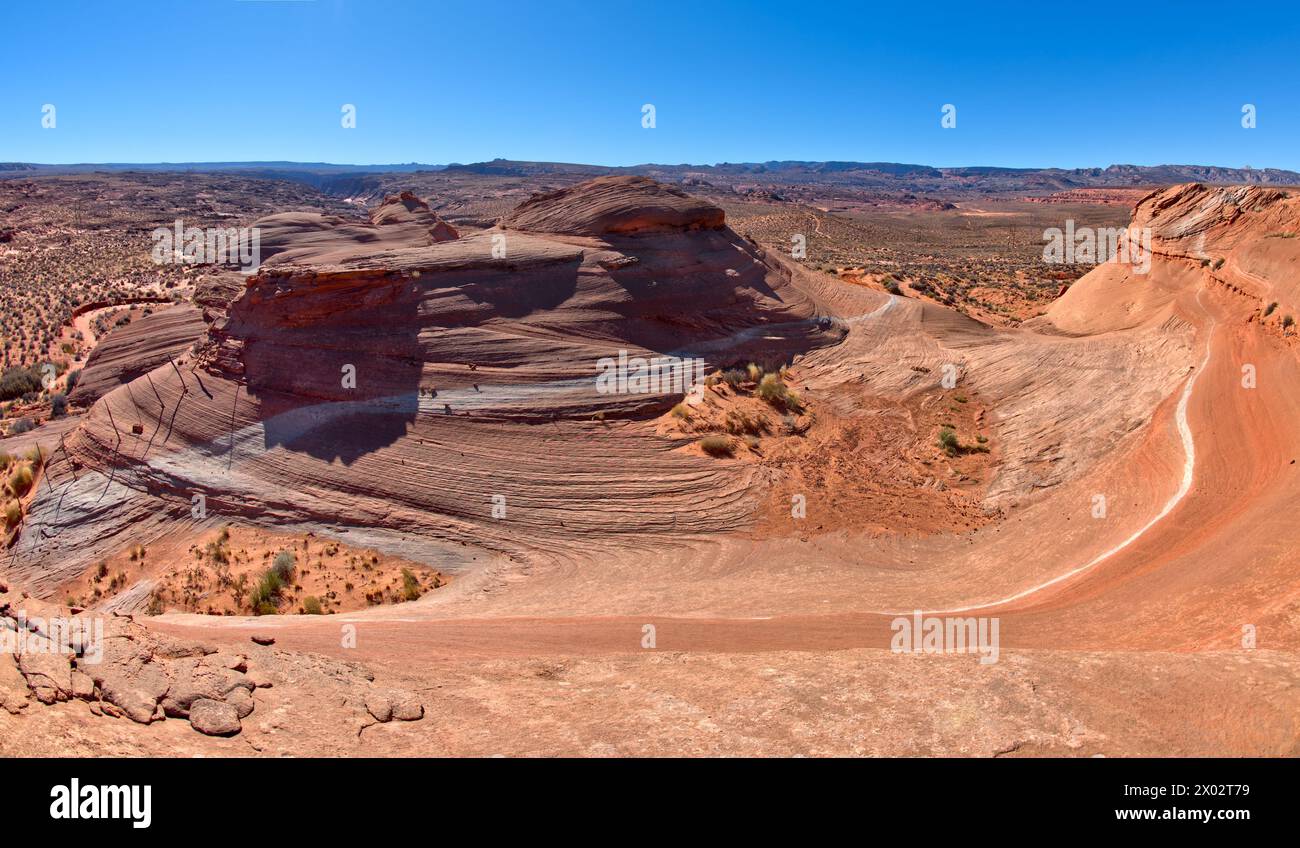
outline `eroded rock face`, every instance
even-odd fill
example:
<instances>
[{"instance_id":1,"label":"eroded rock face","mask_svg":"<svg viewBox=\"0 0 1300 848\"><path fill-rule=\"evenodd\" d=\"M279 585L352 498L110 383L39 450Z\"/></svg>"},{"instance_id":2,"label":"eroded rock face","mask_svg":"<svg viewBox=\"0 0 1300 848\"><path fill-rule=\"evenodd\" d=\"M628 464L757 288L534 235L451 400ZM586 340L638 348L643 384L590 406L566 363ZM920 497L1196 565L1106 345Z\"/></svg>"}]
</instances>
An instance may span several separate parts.
<instances>
[{"instance_id":1,"label":"eroded rock face","mask_svg":"<svg viewBox=\"0 0 1300 848\"><path fill-rule=\"evenodd\" d=\"M262 264L295 264L339 262L351 257L388 249L425 246L458 238L458 232L412 192L406 191L387 198L371 212L369 223L348 220L337 216L306 212L287 212L264 217L253 224L259 231Z\"/></svg>"},{"instance_id":2,"label":"eroded rock face","mask_svg":"<svg viewBox=\"0 0 1300 848\"><path fill-rule=\"evenodd\" d=\"M78 476L62 475L63 451L50 464L63 486L57 497L41 491L27 513L30 532L17 543L24 557L13 576L48 592L111 545L166 533L173 520L189 515L191 493L205 491L209 510L236 520L356 527L391 551L441 563L452 573L488 556L522 557L576 538L631 539L638 535L724 531L753 516L749 470L684 453L645 425L683 399L687 387L667 377L650 391L601 391L596 377L617 359L698 358L700 370L753 361L783 361L842 340L846 331L826 320L810 274L772 257L726 227L722 209L646 179L599 179L523 204L501 229L438 242L414 199L398 196L357 232L317 219L284 229L281 248L226 306L224 277L203 292L212 323L205 341L182 362L150 372L151 384L123 386L100 399L65 442ZM503 523L482 509L484 480L510 479L510 501L531 504ZM423 232L389 239L416 218ZM528 227L555 227L555 233L520 231Z\"/></svg>"},{"instance_id":3,"label":"eroded rock face","mask_svg":"<svg viewBox=\"0 0 1300 848\"><path fill-rule=\"evenodd\" d=\"M176 359L204 334L206 327L199 309L186 303L166 308L114 330L90 353L78 384L68 399L75 405L86 406L117 386L132 381L171 359Z\"/></svg>"},{"instance_id":4,"label":"eroded rock face","mask_svg":"<svg viewBox=\"0 0 1300 848\"><path fill-rule=\"evenodd\" d=\"M633 176L609 176L598 178L550 193L537 195L522 204L502 220L502 228L532 232L592 236L648 234L723 229L726 215L720 208L689 195L676 188L658 183L648 178Z\"/></svg>"}]
</instances>

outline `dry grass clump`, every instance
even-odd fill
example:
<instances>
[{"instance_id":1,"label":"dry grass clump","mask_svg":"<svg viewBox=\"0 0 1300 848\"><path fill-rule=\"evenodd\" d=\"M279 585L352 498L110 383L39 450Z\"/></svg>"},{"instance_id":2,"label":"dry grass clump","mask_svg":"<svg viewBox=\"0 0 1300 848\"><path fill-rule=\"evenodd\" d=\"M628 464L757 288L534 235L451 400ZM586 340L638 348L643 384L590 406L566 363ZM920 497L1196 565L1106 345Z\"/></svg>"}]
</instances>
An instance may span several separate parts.
<instances>
[{"instance_id":1,"label":"dry grass clump","mask_svg":"<svg viewBox=\"0 0 1300 848\"><path fill-rule=\"evenodd\" d=\"M699 444L701 448L706 454L716 457L731 457L734 453L734 447L732 441L729 437L715 434L704 437L700 440Z\"/></svg>"},{"instance_id":2,"label":"dry grass clump","mask_svg":"<svg viewBox=\"0 0 1300 848\"><path fill-rule=\"evenodd\" d=\"M776 408L798 412L803 410L803 404L797 394L789 390L781 376L776 373L769 373L762 376L755 391L756 396Z\"/></svg>"}]
</instances>

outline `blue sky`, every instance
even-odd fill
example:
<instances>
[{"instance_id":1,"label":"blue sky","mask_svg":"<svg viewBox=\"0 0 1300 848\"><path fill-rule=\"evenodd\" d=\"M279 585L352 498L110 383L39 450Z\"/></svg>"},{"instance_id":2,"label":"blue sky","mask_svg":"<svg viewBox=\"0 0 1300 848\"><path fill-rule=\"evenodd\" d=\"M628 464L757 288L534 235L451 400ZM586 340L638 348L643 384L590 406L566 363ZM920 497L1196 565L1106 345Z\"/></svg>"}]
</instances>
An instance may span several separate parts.
<instances>
[{"instance_id":1,"label":"blue sky","mask_svg":"<svg viewBox=\"0 0 1300 848\"><path fill-rule=\"evenodd\" d=\"M947 3L675 3L447 3L434 0L316 0L312 2L19 0L5 4L5 32L0 50L0 161L91 162L281 160L371 163L477 161L496 157L610 164L760 161L774 159L893 161L935 165L1086 166L1175 163L1300 169L1300 14L1293 5L1183 3L1005 4ZM957 128L941 129L941 106L957 106ZM357 128L340 127L342 104L357 108ZM656 105L656 128L641 128L641 106ZM1257 106L1257 128L1242 129L1241 108ZM41 128L42 105L56 106L56 128Z\"/></svg>"}]
</instances>

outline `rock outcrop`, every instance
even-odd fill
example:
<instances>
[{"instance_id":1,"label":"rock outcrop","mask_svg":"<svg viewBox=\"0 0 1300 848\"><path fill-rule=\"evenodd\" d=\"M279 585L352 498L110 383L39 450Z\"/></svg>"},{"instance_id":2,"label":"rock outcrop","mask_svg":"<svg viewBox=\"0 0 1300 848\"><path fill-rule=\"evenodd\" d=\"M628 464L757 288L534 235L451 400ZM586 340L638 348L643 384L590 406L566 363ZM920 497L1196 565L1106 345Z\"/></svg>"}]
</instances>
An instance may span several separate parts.
<instances>
[{"instance_id":1,"label":"rock outcrop","mask_svg":"<svg viewBox=\"0 0 1300 848\"><path fill-rule=\"evenodd\" d=\"M671 186L663 185L644 177L630 176L601 177L550 193L535 195L502 220L502 228L529 232L590 236L653 234L723 229L726 216L721 209Z\"/></svg>"},{"instance_id":2,"label":"rock outcrop","mask_svg":"<svg viewBox=\"0 0 1300 848\"><path fill-rule=\"evenodd\" d=\"M388 249L425 246L458 238L457 230L429 209L429 205L408 190L388 197L370 213L368 223L348 220L337 216L308 212L286 212L263 217L252 224L259 232L262 264L329 263Z\"/></svg>"},{"instance_id":3,"label":"rock outcrop","mask_svg":"<svg viewBox=\"0 0 1300 848\"><path fill-rule=\"evenodd\" d=\"M490 556L520 557L560 548L574 538L616 540L732 528L752 514L751 468L679 451L690 439L662 437L651 421L680 401L697 373L666 371L643 391L603 391L596 378L619 362L698 358L708 369L758 360L780 362L842 338L845 330L822 317L814 276L771 257L726 227L723 210L643 178L602 178L522 204L500 229L442 241L426 207L405 194L388 200L364 226L293 213L262 220L273 255L229 302L225 284L205 287L202 303L212 326L196 354L102 398L65 442L77 475L51 471L62 486L30 508L13 573L42 592L122 540L159 534L189 514L193 494L204 493L209 520L264 522L338 534L343 527L395 552L454 572ZM493 518L494 505L505 501L510 521Z\"/></svg>"},{"instance_id":4,"label":"rock outcrop","mask_svg":"<svg viewBox=\"0 0 1300 848\"><path fill-rule=\"evenodd\" d=\"M94 348L87 359L78 383L68 400L75 405L87 406L112 389L136 379L172 359L176 359L202 337L206 330L200 311L187 303L165 308L114 330Z\"/></svg>"}]
</instances>

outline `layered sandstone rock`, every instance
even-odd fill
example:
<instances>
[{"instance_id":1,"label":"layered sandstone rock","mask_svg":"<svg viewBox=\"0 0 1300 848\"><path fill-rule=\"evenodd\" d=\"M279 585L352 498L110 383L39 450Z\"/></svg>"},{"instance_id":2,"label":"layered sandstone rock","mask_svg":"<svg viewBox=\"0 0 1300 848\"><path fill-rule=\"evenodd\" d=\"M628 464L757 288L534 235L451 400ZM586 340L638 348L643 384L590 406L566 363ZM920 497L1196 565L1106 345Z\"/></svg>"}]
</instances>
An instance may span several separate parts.
<instances>
[{"instance_id":1,"label":"layered sandstone rock","mask_svg":"<svg viewBox=\"0 0 1300 848\"><path fill-rule=\"evenodd\" d=\"M428 204L409 191L388 197L370 213L368 224L334 216L308 212L286 212L263 217L252 224L259 230L261 259L264 264L335 262L348 258L398 247L423 246L456 239L458 232L429 208Z\"/></svg>"},{"instance_id":2,"label":"layered sandstone rock","mask_svg":"<svg viewBox=\"0 0 1300 848\"><path fill-rule=\"evenodd\" d=\"M186 304L168 307L115 330L96 346L87 359L77 386L68 399L77 406L88 406L104 394L120 385L130 382L159 366L178 357L202 337L206 330L200 310Z\"/></svg>"},{"instance_id":3,"label":"layered sandstone rock","mask_svg":"<svg viewBox=\"0 0 1300 848\"><path fill-rule=\"evenodd\" d=\"M596 381L603 360L700 357L710 368L762 360L780 361L843 338L844 330L826 320L803 272L770 257L725 227L722 210L645 179L599 180L522 205L512 225L559 228L559 234L503 229L438 242L420 205L399 198L384 205L363 233L328 222L283 227L269 241L277 252L226 306L221 286L205 290L205 310L213 325L196 355L148 375L147 393L130 384L102 398L67 444L77 475L55 469L59 495L39 498L29 513L14 570L37 591L51 588L95 555L133 537L161 534L188 515L194 493L204 494L209 521L240 520L340 533L455 571L494 555L521 556L562 549L574 538L630 539L733 528L752 513L752 469L679 451L689 439L662 437L651 421L683 398L687 385L667 379L643 392L601 392ZM497 503L504 503L508 521L493 517Z\"/></svg>"},{"instance_id":4,"label":"layered sandstone rock","mask_svg":"<svg viewBox=\"0 0 1300 848\"><path fill-rule=\"evenodd\" d=\"M636 176L609 176L598 178L550 193L535 195L503 219L502 226L507 229L556 234L597 236L684 232L700 230L721 230L725 225L725 216L721 209L685 193L679 189Z\"/></svg>"}]
</instances>

